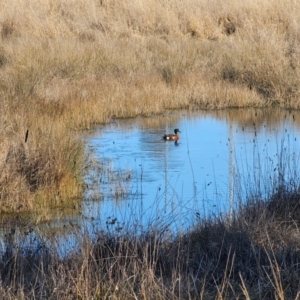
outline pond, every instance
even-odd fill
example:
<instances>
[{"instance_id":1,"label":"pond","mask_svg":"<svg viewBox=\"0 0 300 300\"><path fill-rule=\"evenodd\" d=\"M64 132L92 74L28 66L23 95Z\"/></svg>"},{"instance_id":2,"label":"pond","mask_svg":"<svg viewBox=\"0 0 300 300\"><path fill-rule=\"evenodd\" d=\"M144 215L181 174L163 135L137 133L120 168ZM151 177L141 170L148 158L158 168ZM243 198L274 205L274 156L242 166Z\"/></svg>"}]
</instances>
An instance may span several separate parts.
<instances>
[{"instance_id":1,"label":"pond","mask_svg":"<svg viewBox=\"0 0 300 300\"><path fill-rule=\"evenodd\" d=\"M264 198L274 192L274 188L281 184L292 184L298 180L297 167L299 160L299 113L276 109L261 110L257 109L231 110L222 111L173 112L159 116L120 120L116 120L108 125L95 129L85 140L102 167L90 172L87 180L89 187L84 207L84 214L104 225L112 227L117 231L129 224L138 226L164 224L176 229L184 229L192 225L195 220L225 214L230 215L247 199L258 196ZM162 140L164 133L172 133L175 128L179 128L181 132L178 143Z\"/></svg>"},{"instance_id":2,"label":"pond","mask_svg":"<svg viewBox=\"0 0 300 300\"><path fill-rule=\"evenodd\" d=\"M66 213L48 223L29 228L5 225L0 228L1 243L0 248L5 249L5 245L22 240L25 248L38 247L39 243L53 245L62 256L72 250L77 251L83 236L96 237L100 229L109 233L138 232L157 227L170 229L174 232L183 231L195 224L198 220L216 216L230 217L246 200L255 198L266 199L281 185L300 185L298 168L300 156L299 132L300 128L300 112L275 109L233 109L220 111L172 112L160 116L142 117L132 119L116 120L107 125L98 127L81 137L86 141L90 160L90 164L86 177L87 190L79 211L71 214ZM163 141L162 136L166 133L172 133L176 127L181 130L179 143Z\"/></svg>"}]
</instances>

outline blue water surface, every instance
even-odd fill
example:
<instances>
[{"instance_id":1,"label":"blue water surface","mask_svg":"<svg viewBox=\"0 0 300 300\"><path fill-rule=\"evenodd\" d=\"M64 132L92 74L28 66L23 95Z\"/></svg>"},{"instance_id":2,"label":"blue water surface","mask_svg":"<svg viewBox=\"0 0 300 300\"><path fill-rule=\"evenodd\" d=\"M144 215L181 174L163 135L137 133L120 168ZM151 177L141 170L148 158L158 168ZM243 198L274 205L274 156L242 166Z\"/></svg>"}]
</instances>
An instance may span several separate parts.
<instances>
[{"instance_id":1,"label":"blue water surface","mask_svg":"<svg viewBox=\"0 0 300 300\"><path fill-rule=\"evenodd\" d=\"M299 161L299 129L294 114L284 111L258 111L232 110L225 112L208 112L204 111L192 112L181 111L153 117L118 120L97 129L86 138L89 148L105 169L111 170L109 176L103 172L91 172L87 180L91 187L85 200L84 213L100 224L107 224L117 230L129 225L146 226L150 224L166 223L173 227L184 229L199 219L215 216L232 214L245 201L253 196L267 197L273 192L276 185L294 180L296 166ZM176 127L181 131L179 143L165 142L161 137L166 133L172 133ZM98 191L91 182L98 183Z\"/></svg>"}]
</instances>

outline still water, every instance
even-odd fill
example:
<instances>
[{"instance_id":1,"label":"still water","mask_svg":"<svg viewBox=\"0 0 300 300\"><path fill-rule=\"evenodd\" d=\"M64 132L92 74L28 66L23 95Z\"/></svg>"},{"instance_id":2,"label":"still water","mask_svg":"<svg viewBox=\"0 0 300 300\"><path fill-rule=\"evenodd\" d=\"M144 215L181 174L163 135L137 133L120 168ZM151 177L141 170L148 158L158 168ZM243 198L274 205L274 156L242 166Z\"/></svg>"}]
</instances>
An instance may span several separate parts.
<instances>
[{"instance_id":1,"label":"still water","mask_svg":"<svg viewBox=\"0 0 300 300\"><path fill-rule=\"evenodd\" d=\"M56 220L30 228L0 227L0 235L4 242L0 248L5 249L5 245L23 238L25 248L35 247L42 237L43 243L55 244L60 256L72 251L77 251L82 238L86 236L96 237L99 231L123 234L125 229L137 233L152 227L169 228L174 231L183 230L191 226L200 219L217 216L228 216L237 211L240 205L253 198L267 199L279 185L299 185L300 135L300 112L274 109L261 110L257 109L240 109L236 110L190 112L186 111L173 112L160 116L138 118L114 121L107 125L95 129L82 137L86 142L91 164L86 176L87 191L78 211L71 214L63 214ZM178 143L163 141L162 136L166 133L172 133L175 128L180 128L181 135Z\"/></svg>"},{"instance_id":2,"label":"still water","mask_svg":"<svg viewBox=\"0 0 300 300\"><path fill-rule=\"evenodd\" d=\"M267 198L279 184L292 184L298 179L297 168L300 156L299 122L300 118L299 113L280 110L249 110L206 111L188 112L182 111L154 117L117 120L108 125L98 128L86 138L89 148L100 162L103 169L90 172L87 180L89 187L84 207L84 214L117 230L129 224L147 225L161 223L177 228L186 228L199 218L233 213L247 198L258 197ZM166 133L172 133L176 127L181 131L179 143L165 142L161 137Z\"/></svg>"}]
</instances>

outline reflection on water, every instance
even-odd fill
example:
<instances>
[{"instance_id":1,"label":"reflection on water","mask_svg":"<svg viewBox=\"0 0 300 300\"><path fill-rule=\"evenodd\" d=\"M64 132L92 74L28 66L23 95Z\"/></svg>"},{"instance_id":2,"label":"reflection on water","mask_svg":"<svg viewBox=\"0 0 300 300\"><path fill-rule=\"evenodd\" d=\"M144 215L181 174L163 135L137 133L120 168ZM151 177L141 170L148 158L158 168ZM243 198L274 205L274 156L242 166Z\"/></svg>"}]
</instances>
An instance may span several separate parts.
<instances>
[{"instance_id":1,"label":"reflection on water","mask_svg":"<svg viewBox=\"0 0 300 300\"><path fill-rule=\"evenodd\" d=\"M91 149L102 163L105 169L109 169L108 173L96 172L90 182L100 182L101 190L97 194L93 188L88 194L88 198L101 199L101 201L85 200L85 214L103 222L114 220L115 225L121 227L131 221L142 224L149 222L172 220L180 228L191 225L191 220L233 211L247 198L257 195L267 197L277 183L282 183L295 179L296 174L291 171L296 169L299 158L299 113L280 110L259 110L249 109L243 110L180 112L148 118L139 118L119 121L95 130L87 139ZM167 132L172 133L175 127L181 130L181 138L178 143L162 141L162 136Z\"/></svg>"},{"instance_id":2,"label":"reflection on water","mask_svg":"<svg viewBox=\"0 0 300 300\"><path fill-rule=\"evenodd\" d=\"M237 208L246 199L254 196L267 197L278 184L290 184L298 180L297 167L299 163L299 137L300 113L274 109L263 110L253 109L221 111L175 112L161 116L120 120L116 120L110 124L96 129L84 138L101 166L91 167L86 180L88 188L85 198L77 215L65 217L34 229L34 236L48 232L61 247L62 243L67 249L76 249L78 237L97 234L99 229L121 232L124 227L133 226L136 231L142 230L145 225L163 224L176 229L184 229L198 219L230 212ZM163 141L162 136L166 133L172 133L175 127L181 130L181 137L178 143ZM11 232L5 234L7 238L11 236ZM28 239L33 238L30 231Z\"/></svg>"}]
</instances>

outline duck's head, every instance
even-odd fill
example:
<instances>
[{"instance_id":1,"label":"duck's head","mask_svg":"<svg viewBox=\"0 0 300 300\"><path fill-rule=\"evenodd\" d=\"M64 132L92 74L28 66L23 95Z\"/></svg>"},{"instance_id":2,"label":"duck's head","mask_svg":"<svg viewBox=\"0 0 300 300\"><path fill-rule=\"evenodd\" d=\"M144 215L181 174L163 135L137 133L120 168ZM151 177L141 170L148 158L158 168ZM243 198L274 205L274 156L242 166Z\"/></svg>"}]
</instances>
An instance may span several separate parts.
<instances>
[{"instance_id":1,"label":"duck's head","mask_svg":"<svg viewBox=\"0 0 300 300\"><path fill-rule=\"evenodd\" d=\"M174 129L174 132L176 136L178 132L181 133L179 129L175 128L177 129Z\"/></svg>"}]
</instances>

